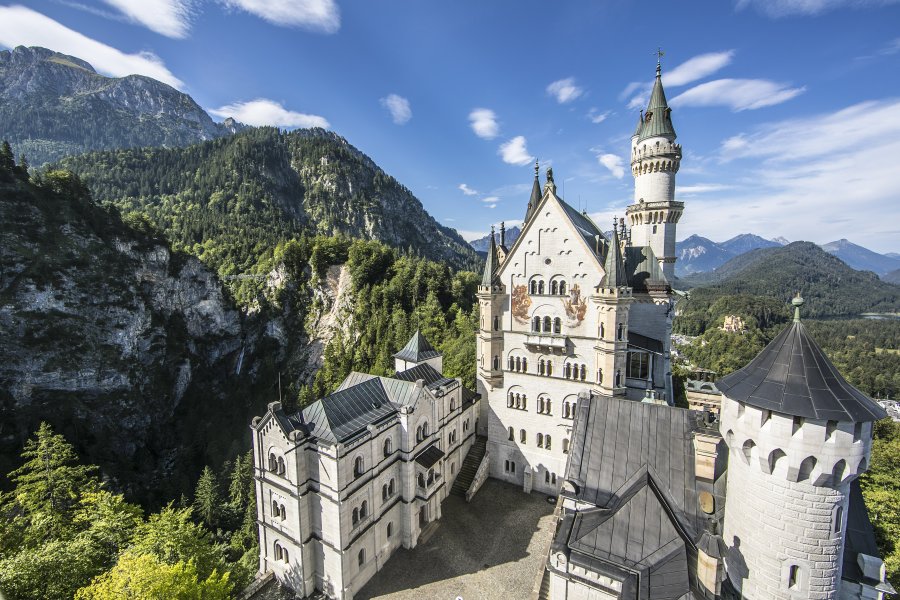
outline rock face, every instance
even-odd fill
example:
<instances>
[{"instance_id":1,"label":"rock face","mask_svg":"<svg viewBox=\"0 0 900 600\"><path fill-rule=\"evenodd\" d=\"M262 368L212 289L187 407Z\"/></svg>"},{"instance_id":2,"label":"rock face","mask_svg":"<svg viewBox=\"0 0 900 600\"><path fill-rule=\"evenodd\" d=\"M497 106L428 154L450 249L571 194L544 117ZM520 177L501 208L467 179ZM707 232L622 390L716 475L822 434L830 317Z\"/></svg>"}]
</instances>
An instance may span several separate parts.
<instances>
[{"instance_id":1,"label":"rock face","mask_svg":"<svg viewBox=\"0 0 900 600\"><path fill-rule=\"evenodd\" d=\"M113 78L100 75L86 61L43 48L20 46L11 51L0 51L0 138L9 140L17 154L25 154L33 166L90 150L138 146L181 146L231 134L245 127L231 119L221 124L217 123L189 96L159 81L140 75Z\"/></svg>"},{"instance_id":2,"label":"rock face","mask_svg":"<svg viewBox=\"0 0 900 600\"><path fill-rule=\"evenodd\" d=\"M139 233L121 221L117 213L95 206L75 178L48 176L48 183L39 188L23 182L0 183L0 363L0 474L7 474L25 439L45 420L74 443L87 462L98 464L117 487L148 500L175 497L193 477L195 465L202 465L211 456L229 453L235 432L243 429L238 423L257 410L244 394L253 384L252 372L261 373L256 355L260 340L225 296L215 275L195 258L172 253L163 242ZM238 357L243 355L243 368L237 372Z\"/></svg>"}]
</instances>

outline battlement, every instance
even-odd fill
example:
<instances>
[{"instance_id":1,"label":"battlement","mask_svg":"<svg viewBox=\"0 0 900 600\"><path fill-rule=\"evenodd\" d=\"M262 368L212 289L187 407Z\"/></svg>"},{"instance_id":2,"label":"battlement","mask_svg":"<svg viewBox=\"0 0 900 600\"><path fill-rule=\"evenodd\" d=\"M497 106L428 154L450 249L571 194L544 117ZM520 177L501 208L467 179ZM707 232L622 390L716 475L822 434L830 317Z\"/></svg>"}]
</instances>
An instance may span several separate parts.
<instances>
[{"instance_id":1,"label":"battlement","mask_svg":"<svg viewBox=\"0 0 900 600\"><path fill-rule=\"evenodd\" d=\"M630 205L626 208L626 213L631 227L647 224L674 223L678 222L684 210L684 203L676 201L662 201L646 202L641 199L638 203Z\"/></svg>"},{"instance_id":2,"label":"battlement","mask_svg":"<svg viewBox=\"0 0 900 600\"><path fill-rule=\"evenodd\" d=\"M632 163L657 157L671 157L680 160L682 153L682 146L676 143L664 141L658 141L651 144L645 142L634 146L632 149Z\"/></svg>"}]
</instances>

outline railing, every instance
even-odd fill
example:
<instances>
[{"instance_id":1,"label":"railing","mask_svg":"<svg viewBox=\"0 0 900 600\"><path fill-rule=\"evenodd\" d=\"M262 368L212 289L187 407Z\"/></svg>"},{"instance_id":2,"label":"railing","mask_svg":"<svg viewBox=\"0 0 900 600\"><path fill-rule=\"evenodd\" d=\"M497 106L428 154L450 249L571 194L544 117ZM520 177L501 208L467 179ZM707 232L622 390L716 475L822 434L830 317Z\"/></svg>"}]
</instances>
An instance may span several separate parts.
<instances>
[{"instance_id":1,"label":"railing","mask_svg":"<svg viewBox=\"0 0 900 600\"><path fill-rule=\"evenodd\" d=\"M564 350L567 346L568 338L564 335L551 335L529 334L526 339L526 345L545 347Z\"/></svg>"},{"instance_id":2,"label":"railing","mask_svg":"<svg viewBox=\"0 0 900 600\"><path fill-rule=\"evenodd\" d=\"M487 478L489 469L489 452L486 450L481 462L469 487L466 491L466 501L469 503Z\"/></svg>"}]
</instances>

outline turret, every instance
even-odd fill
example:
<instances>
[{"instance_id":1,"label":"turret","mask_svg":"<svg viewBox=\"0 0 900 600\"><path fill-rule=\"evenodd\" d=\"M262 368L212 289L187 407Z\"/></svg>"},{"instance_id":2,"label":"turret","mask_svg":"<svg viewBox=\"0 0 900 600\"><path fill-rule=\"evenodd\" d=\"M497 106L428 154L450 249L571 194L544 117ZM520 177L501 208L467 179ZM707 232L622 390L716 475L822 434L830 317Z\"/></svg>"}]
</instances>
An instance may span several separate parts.
<instances>
[{"instance_id":1,"label":"turret","mask_svg":"<svg viewBox=\"0 0 900 600\"><path fill-rule=\"evenodd\" d=\"M490 243L482 278L477 294L480 311L480 322L478 342L478 375L493 388L502 384L503 375L501 361L503 345L503 334L501 324L504 304L505 288L497 275L499 264L498 252L495 240L495 232L492 225Z\"/></svg>"},{"instance_id":2,"label":"turret","mask_svg":"<svg viewBox=\"0 0 900 600\"><path fill-rule=\"evenodd\" d=\"M721 427L729 451L724 533L727 578L745 599L839 598L851 482L867 470L872 442L872 423L886 415L881 407L845 381L805 329L798 316L803 299L795 298L795 320L746 367L719 380L716 387L722 392Z\"/></svg>"},{"instance_id":3,"label":"turret","mask_svg":"<svg viewBox=\"0 0 900 600\"><path fill-rule=\"evenodd\" d=\"M535 172L533 185L531 195L527 207L526 215L522 227L523 229L535 212L538 204L542 198L541 187L539 181L539 164L536 160L534 170Z\"/></svg>"},{"instance_id":4,"label":"turret","mask_svg":"<svg viewBox=\"0 0 900 600\"><path fill-rule=\"evenodd\" d=\"M683 203L674 201L675 176L679 168L682 154L681 146L675 143L676 136L661 79L661 66L658 62L655 80L646 111L642 111L632 141L631 167L635 180L634 203L625 210L632 233L632 242L638 246L650 246L661 265L663 272L670 284L674 281L675 245L676 226L684 208Z\"/></svg>"},{"instance_id":5,"label":"turret","mask_svg":"<svg viewBox=\"0 0 900 600\"><path fill-rule=\"evenodd\" d=\"M617 228L618 224L614 218L612 237L608 245L604 262L604 276L591 298L598 312L598 323L597 340L595 345L596 361L596 370L594 388L596 392L610 396L624 395L626 391L625 381L628 346L628 330L629 308L633 300L632 289L629 285L622 249Z\"/></svg>"}]
</instances>

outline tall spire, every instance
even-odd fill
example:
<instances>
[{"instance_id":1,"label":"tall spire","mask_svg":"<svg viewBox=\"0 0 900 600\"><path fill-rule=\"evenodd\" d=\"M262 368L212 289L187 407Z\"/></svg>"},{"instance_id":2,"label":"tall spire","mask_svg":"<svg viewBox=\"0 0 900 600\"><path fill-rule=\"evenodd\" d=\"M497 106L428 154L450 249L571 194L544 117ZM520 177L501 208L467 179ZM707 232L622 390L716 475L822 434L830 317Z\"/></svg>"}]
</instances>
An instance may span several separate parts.
<instances>
[{"instance_id":1,"label":"tall spire","mask_svg":"<svg viewBox=\"0 0 900 600\"><path fill-rule=\"evenodd\" d=\"M628 285L624 262L621 251L618 232L618 224L615 218L610 242L605 262L605 273L602 284L603 287L612 288L622 287Z\"/></svg>"},{"instance_id":2,"label":"tall spire","mask_svg":"<svg viewBox=\"0 0 900 600\"><path fill-rule=\"evenodd\" d=\"M481 285L489 287L493 285L494 281L494 274L499 262L497 253L497 249L495 241L495 232L494 227L492 224L490 238L490 245L486 259Z\"/></svg>"},{"instance_id":3,"label":"tall spire","mask_svg":"<svg viewBox=\"0 0 900 600\"><path fill-rule=\"evenodd\" d=\"M536 159L534 170L535 172L533 186L526 213L525 222L529 220L536 209L539 202L542 196L539 180L539 164Z\"/></svg>"},{"instance_id":4,"label":"tall spire","mask_svg":"<svg viewBox=\"0 0 900 600\"><path fill-rule=\"evenodd\" d=\"M663 86L661 80L661 65L658 60L655 79L647 109L643 117L643 122L639 132L639 141L651 137L668 137L674 140L676 135L671 119L671 110L668 106Z\"/></svg>"}]
</instances>

